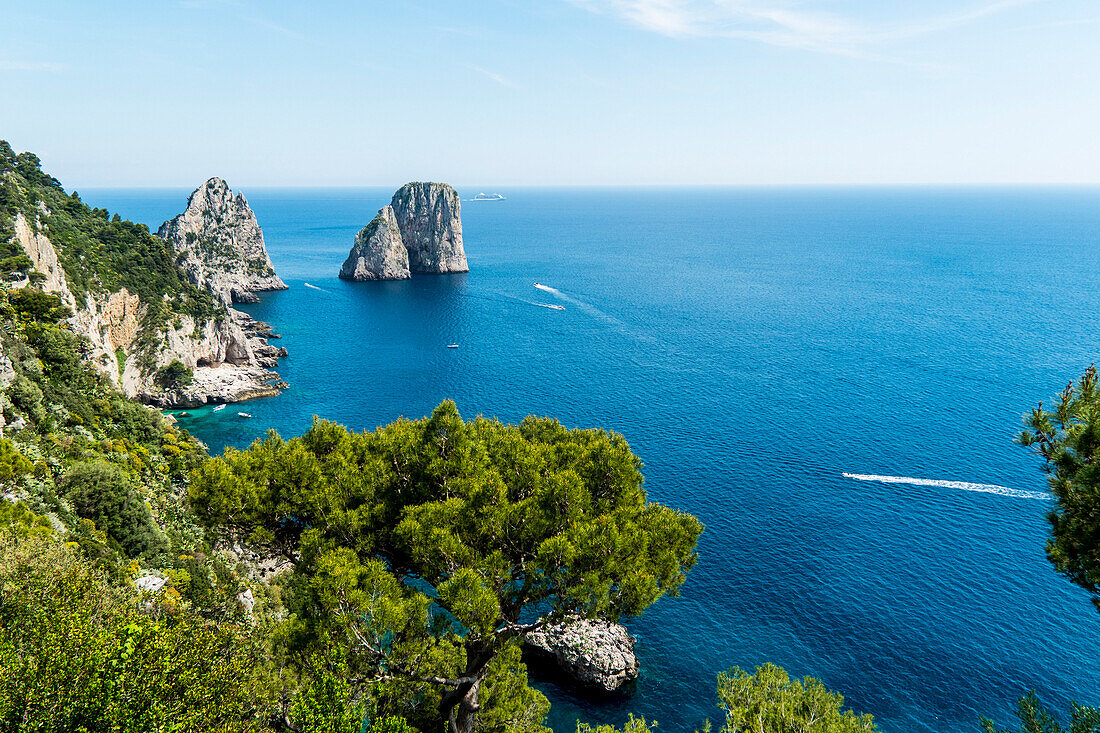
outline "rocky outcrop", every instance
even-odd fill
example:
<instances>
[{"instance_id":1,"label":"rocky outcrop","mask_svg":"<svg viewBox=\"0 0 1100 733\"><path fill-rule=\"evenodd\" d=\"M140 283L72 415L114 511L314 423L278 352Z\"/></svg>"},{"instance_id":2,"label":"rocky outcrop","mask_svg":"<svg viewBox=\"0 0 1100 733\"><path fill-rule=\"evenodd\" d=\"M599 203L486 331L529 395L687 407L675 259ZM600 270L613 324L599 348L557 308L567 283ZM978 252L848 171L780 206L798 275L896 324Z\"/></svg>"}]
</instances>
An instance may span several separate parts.
<instances>
[{"instance_id":1,"label":"rocky outcrop","mask_svg":"<svg viewBox=\"0 0 1100 733\"><path fill-rule=\"evenodd\" d=\"M287 289L286 285L276 274L265 245L262 230L242 193L233 194L225 180L216 177L208 180L190 195L186 211L159 227L158 235L171 244L182 257L181 264L194 284L210 291L224 304L257 302L255 292Z\"/></svg>"},{"instance_id":2,"label":"rocky outcrop","mask_svg":"<svg viewBox=\"0 0 1100 733\"><path fill-rule=\"evenodd\" d=\"M222 316L199 322L187 315L177 316L157 330L155 347L146 348L141 345L142 324L147 308L137 295L124 288L112 293L87 293L81 302L71 291L54 247L37 217L32 224L21 212L15 220L16 239L32 261L34 269L46 276L39 286L48 292L55 292L74 313L69 322L73 330L89 339L89 362L128 396L162 406L196 406L210 402L228 402L276 394L285 385L274 372L267 371L286 350L269 346L270 327L235 309L227 308ZM194 370L194 382L184 393L164 393L155 383L155 370L177 360ZM11 284L16 288L28 285L29 280Z\"/></svg>"},{"instance_id":3,"label":"rocky outcrop","mask_svg":"<svg viewBox=\"0 0 1100 733\"><path fill-rule=\"evenodd\" d=\"M526 635L525 641L529 648L553 658L562 670L579 682L611 693L638 676L639 664L633 650L635 639L620 625L601 620L574 618L560 623L549 625Z\"/></svg>"},{"instance_id":4,"label":"rocky outcrop","mask_svg":"<svg viewBox=\"0 0 1100 733\"><path fill-rule=\"evenodd\" d=\"M0 437L4 436L4 429L7 425L3 412L12 405L6 393L7 388L14 382L16 375L13 364L10 359L6 354L0 353Z\"/></svg>"},{"instance_id":5,"label":"rocky outcrop","mask_svg":"<svg viewBox=\"0 0 1100 733\"><path fill-rule=\"evenodd\" d=\"M457 192L448 184L415 182L403 185L394 195L390 206L383 207L369 224L357 234L354 245L340 272L340 277L349 280L392 280L409 278L411 273L439 273L468 272L468 266L462 239L461 204Z\"/></svg>"},{"instance_id":6,"label":"rocky outcrop","mask_svg":"<svg viewBox=\"0 0 1100 733\"><path fill-rule=\"evenodd\" d=\"M444 183L415 182L405 184L394 195L390 202L407 251L410 271L416 273L434 273L467 272L469 268L463 246L460 199L454 188Z\"/></svg>"},{"instance_id":7,"label":"rocky outcrop","mask_svg":"<svg viewBox=\"0 0 1100 733\"><path fill-rule=\"evenodd\" d=\"M24 250L33 263L34 269L46 277L40 284L43 290L59 293L64 301L71 306L76 301L68 287L66 276L51 242L41 231L41 225L37 215L32 223L22 212L17 212L14 225L16 240L21 244Z\"/></svg>"},{"instance_id":8,"label":"rocky outcrop","mask_svg":"<svg viewBox=\"0 0 1100 733\"><path fill-rule=\"evenodd\" d=\"M353 247L339 274L342 279L359 281L368 280L387 280L406 279L410 277L409 258L392 206L386 206L381 209L371 222L358 233Z\"/></svg>"}]
</instances>

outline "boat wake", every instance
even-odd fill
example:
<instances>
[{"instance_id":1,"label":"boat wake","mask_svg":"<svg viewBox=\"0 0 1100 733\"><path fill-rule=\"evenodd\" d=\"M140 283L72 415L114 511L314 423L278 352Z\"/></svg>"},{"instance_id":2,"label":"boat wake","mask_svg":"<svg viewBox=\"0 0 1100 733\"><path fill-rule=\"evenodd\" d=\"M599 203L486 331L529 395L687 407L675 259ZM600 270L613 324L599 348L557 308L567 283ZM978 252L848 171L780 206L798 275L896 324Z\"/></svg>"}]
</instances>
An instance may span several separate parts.
<instances>
[{"instance_id":1,"label":"boat wake","mask_svg":"<svg viewBox=\"0 0 1100 733\"><path fill-rule=\"evenodd\" d=\"M489 291L494 297L484 295L468 293L464 294L465 297L491 301L496 302L513 303L564 311L564 306L534 301L514 296L494 290Z\"/></svg>"},{"instance_id":2,"label":"boat wake","mask_svg":"<svg viewBox=\"0 0 1100 733\"><path fill-rule=\"evenodd\" d=\"M317 286L311 284L307 282L303 283L305 287L316 290L322 292L331 294L331 292Z\"/></svg>"},{"instance_id":3,"label":"boat wake","mask_svg":"<svg viewBox=\"0 0 1100 733\"><path fill-rule=\"evenodd\" d=\"M1017 498L1040 500L1049 500L1053 498L1049 493L1019 490L997 485L973 483L958 481L926 479L907 477L857 474L851 473L843 473L843 477L855 480L892 484L902 484L957 489L961 490L988 493Z\"/></svg>"},{"instance_id":4,"label":"boat wake","mask_svg":"<svg viewBox=\"0 0 1100 733\"><path fill-rule=\"evenodd\" d=\"M634 332L624 323L618 319L610 316L589 304L583 301L568 295L553 287L535 282L534 287L552 295L557 299L570 304L589 315L602 320L611 325L622 334L638 339L638 334ZM555 306L539 303L535 305L552 308Z\"/></svg>"}]
</instances>

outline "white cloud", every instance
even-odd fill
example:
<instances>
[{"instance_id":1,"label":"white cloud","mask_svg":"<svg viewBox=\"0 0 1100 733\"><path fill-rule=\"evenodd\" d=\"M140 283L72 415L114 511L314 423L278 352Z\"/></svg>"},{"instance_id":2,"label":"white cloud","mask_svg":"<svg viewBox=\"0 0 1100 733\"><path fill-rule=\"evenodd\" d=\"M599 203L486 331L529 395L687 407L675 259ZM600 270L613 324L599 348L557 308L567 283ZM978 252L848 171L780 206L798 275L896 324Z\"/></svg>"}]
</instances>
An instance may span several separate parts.
<instances>
[{"instance_id":1,"label":"white cloud","mask_svg":"<svg viewBox=\"0 0 1100 733\"><path fill-rule=\"evenodd\" d=\"M0 60L0 71L55 72L59 72L66 68L64 64L53 62L23 61L10 61Z\"/></svg>"},{"instance_id":2,"label":"white cloud","mask_svg":"<svg viewBox=\"0 0 1100 733\"><path fill-rule=\"evenodd\" d=\"M807 8L808 2L797 3L780 0L566 0L591 12L616 16L640 28L675 38L721 37L754 41L779 46L799 48L859 57L876 58L867 48L878 44L956 28L1009 9L1047 0L994 0L959 11L901 23L872 25L832 12Z\"/></svg>"},{"instance_id":3,"label":"white cloud","mask_svg":"<svg viewBox=\"0 0 1100 733\"><path fill-rule=\"evenodd\" d=\"M463 66L482 75L496 83L502 86L514 89L519 89L518 85L501 75L490 70L471 64L463 64Z\"/></svg>"}]
</instances>

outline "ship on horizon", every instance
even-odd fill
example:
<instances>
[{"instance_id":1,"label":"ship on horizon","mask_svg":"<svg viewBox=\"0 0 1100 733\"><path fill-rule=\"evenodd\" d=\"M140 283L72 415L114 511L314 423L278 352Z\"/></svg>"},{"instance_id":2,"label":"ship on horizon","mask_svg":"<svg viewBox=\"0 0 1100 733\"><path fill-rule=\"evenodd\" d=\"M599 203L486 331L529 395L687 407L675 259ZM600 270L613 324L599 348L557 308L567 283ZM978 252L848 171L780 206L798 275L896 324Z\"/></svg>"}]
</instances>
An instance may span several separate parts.
<instances>
[{"instance_id":1,"label":"ship on horizon","mask_svg":"<svg viewBox=\"0 0 1100 733\"><path fill-rule=\"evenodd\" d=\"M480 192L471 199L473 201L492 201L505 200L504 196L498 193L487 194L483 192Z\"/></svg>"}]
</instances>

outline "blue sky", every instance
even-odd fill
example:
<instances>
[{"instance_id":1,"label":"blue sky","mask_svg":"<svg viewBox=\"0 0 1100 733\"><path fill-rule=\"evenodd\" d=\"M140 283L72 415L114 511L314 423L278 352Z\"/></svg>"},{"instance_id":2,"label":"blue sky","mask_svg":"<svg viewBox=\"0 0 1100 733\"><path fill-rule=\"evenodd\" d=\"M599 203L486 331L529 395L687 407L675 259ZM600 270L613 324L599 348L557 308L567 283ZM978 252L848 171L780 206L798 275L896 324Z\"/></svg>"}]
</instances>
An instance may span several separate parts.
<instances>
[{"instance_id":1,"label":"blue sky","mask_svg":"<svg viewBox=\"0 0 1100 733\"><path fill-rule=\"evenodd\" d=\"M236 186L394 185L410 179L446 180L462 185L666 185L689 184L1068 182L1100 183L1100 2L1089 0L436 0L417 1L181 0L0 1L4 30L0 44L0 135L19 149L35 150L68 186L187 186L219 174Z\"/></svg>"}]
</instances>

